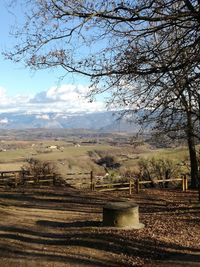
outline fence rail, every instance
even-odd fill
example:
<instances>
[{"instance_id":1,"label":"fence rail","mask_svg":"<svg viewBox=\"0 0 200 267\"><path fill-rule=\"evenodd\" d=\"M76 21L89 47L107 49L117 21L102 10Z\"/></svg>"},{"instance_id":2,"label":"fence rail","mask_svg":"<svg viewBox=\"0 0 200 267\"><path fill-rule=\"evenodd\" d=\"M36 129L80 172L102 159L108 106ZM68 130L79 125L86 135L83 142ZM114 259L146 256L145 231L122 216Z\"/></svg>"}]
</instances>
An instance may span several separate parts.
<instances>
[{"instance_id":1,"label":"fence rail","mask_svg":"<svg viewBox=\"0 0 200 267\"><path fill-rule=\"evenodd\" d=\"M132 194L133 190L138 194L141 189L141 185L164 183L162 184L173 182L182 181L182 190L187 192L188 186L188 180L185 174L182 178L170 179L160 179L152 181L141 181L138 179L130 179L126 181L112 183L108 181L105 181L105 177L100 177L94 175L93 171L89 172L69 173L66 174L66 179L63 179L64 184L69 184L80 189L82 188L89 189L92 191L97 190L102 192L103 191L125 190L129 190L129 194ZM0 187L5 186L14 187L26 185L56 185L56 174L40 175L36 177L31 175L27 172L21 171L0 171Z\"/></svg>"},{"instance_id":2,"label":"fence rail","mask_svg":"<svg viewBox=\"0 0 200 267\"><path fill-rule=\"evenodd\" d=\"M31 176L28 172L20 171L1 171L0 174L0 187L13 187L31 185L52 185L56 184L56 173L44 175L39 175L36 177L32 175Z\"/></svg>"},{"instance_id":3,"label":"fence rail","mask_svg":"<svg viewBox=\"0 0 200 267\"><path fill-rule=\"evenodd\" d=\"M188 179L186 175L183 175L182 178L165 179L160 179L152 181L140 181L138 178L135 182L136 193L139 193L140 189L141 191L141 186L139 185L150 184L156 184L161 183L165 184L166 183L173 182L182 181L182 191L187 191L188 189Z\"/></svg>"},{"instance_id":4,"label":"fence rail","mask_svg":"<svg viewBox=\"0 0 200 267\"><path fill-rule=\"evenodd\" d=\"M116 182L110 183L112 182L105 181L105 179L101 179L104 177L96 176L92 172L88 173L85 173L88 176L80 178L78 176L82 174L84 174L82 173L76 174L75 177L71 178L66 178L66 182L70 184L75 187L82 188L90 188L91 191L95 191L95 190L103 192L104 191L125 190L129 190L130 195L134 189L137 194L141 189L142 185L164 183L162 184L173 182L178 182L182 181L182 190L185 191L188 189L188 180L186 175L185 174L182 178L164 179L159 179L154 181L148 180L150 181L141 181L138 179L127 179L127 181L121 182Z\"/></svg>"}]
</instances>

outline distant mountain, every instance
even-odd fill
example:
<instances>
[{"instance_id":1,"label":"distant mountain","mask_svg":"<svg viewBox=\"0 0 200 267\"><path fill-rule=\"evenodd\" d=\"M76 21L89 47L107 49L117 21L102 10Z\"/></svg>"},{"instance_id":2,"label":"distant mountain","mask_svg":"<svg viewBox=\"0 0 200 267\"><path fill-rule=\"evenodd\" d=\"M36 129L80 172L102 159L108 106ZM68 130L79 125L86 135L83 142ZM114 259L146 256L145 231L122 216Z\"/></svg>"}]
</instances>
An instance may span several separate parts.
<instances>
[{"instance_id":1,"label":"distant mountain","mask_svg":"<svg viewBox=\"0 0 200 267\"><path fill-rule=\"evenodd\" d=\"M129 123L124 119L118 120L117 115L115 115L110 111L105 112L87 113L44 113L33 114L23 113L0 113L0 129L24 129L35 128L60 129L64 128L65 129L88 129L95 130L103 132L123 131L124 132L133 132L137 131L138 127L133 123Z\"/></svg>"}]
</instances>

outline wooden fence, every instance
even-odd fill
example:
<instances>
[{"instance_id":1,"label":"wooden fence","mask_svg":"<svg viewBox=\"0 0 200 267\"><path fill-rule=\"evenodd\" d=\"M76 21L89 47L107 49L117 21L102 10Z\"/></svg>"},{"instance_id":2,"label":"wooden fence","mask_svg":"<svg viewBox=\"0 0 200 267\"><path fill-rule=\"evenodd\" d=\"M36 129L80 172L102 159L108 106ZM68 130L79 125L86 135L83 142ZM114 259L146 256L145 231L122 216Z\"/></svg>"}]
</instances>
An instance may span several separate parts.
<instances>
[{"instance_id":1,"label":"wooden fence","mask_svg":"<svg viewBox=\"0 0 200 267\"><path fill-rule=\"evenodd\" d=\"M105 191L124 190L128 190L130 195L134 190L137 194L142 189L142 185L146 185L157 184L162 183L164 186L166 183L177 182L181 182L182 188L183 191L187 191L188 187L188 180L186 175L183 175L182 178L169 179L150 181L141 181L138 179L127 179L126 181L108 182L107 177L99 176L95 176L92 171L91 172L83 173L68 173L66 178L65 181L69 184L77 188L82 189L89 189L92 191Z\"/></svg>"},{"instance_id":2,"label":"wooden fence","mask_svg":"<svg viewBox=\"0 0 200 267\"><path fill-rule=\"evenodd\" d=\"M139 192L141 189L141 185L150 184L157 184L162 183L163 185L163 187L166 183L175 182L179 182L180 180L182 187L182 191L187 191L188 189L188 179L186 175L183 175L182 178L165 179L158 180L152 181L154 182L150 181L141 181L138 179L136 179L135 183L135 187L136 193L140 193Z\"/></svg>"},{"instance_id":3,"label":"wooden fence","mask_svg":"<svg viewBox=\"0 0 200 267\"><path fill-rule=\"evenodd\" d=\"M36 177L26 172L22 171L3 171L1 172L0 173L0 187L16 187L20 186L37 185L41 185L39 186L46 185L55 185L56 183L56 174L44 175L39 175Z\"/></svg>"},{"instance_id":4,"label":"wooden fence","mask_svg":"<svg viewBox=\"0 0 200 267\"><path fill-rule=\"evenodd\" d=\"M182 188L183 191L187 191L188 187L188 180L186 176L183 176L183 178L170 179L160 180L155 180L154 182L150 181L141 181L138 179L134 180L134 181L130 179L129 182L111 183L95 185L93 186L93 190L104 191L124 190L129 190L129 194L133 194L132 193L134 190L137 194L142 189L142 185L146 185L157 184L161 183L164 185L165 183L176 182L181 182Z\"/></svg>"},{"instance_id":5,"label":"wooden fence","mask_svg":"<svg viewBox=\"0 0 200 267\"><path fill-rule=\"evenodd\" d=\"M142 189L142 185L147 185L163 183L163 187L166 183L177 182L181 182L183 191L187 191L188 187L188 180L186 174L181 178L150 181L141 181L138 179L130 179L126 181L119 182L108 182L107 177L99 176L95 176L93 172L77 173L67 173L65 179L62 179L64 184L68 184L76 188L83 189L89 189L92 191L105 191L124 190L128 190L130 195L134 190L137 194ZM57 175L55 174L46 175L42 175L35 177L30 175L26 172L20 171L2 171L0 174L0 187L12 187L33 185L37 185L41 186L48 185L46 186L58 184Z\"/></svg>"},{"instance_id":6,"label":"wooden fence","mask_svg":"<svg viewBox=\"0 0 200 267\"><path fill-rule=\"evenodd\" d=\"M91 172L87 172L71 173L67 173L66 175L65 182L69 184L74 187L81 189L86 189L90 188L92 192L95 188L95 178L92 170Z\"/></svg>"}]
</instances>

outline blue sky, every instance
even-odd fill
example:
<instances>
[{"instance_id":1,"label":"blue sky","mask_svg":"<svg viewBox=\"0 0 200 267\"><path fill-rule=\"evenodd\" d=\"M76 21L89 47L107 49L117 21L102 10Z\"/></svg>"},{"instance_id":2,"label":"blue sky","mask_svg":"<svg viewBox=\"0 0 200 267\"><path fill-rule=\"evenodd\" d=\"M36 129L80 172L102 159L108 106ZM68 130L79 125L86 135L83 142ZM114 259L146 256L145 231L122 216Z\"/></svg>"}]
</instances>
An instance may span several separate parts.
<instances>
[{"instance_id":1,"label":"blue sky","mask_svg":"<svg viewBox=\"0 0 200 267\"><path fill-rule=\"evenodd\" d=\"M94 111L103 109L103 104L99 99L99 102L90 104L84 97L85 92L88 92L88 87L87 80L83 77L75 75L69 76L59 84L59 77L65 73L61 69L51 70L43 70L35 72L25 68L22 64L18 64L5 60L3 55L1 54L5 49L13 46L14 42L12 38L9 34L11 27L19 18L23 20L23 15L20 11L20 9L13 10L13 14L9 13L6 7L6 0L0 0L0 36L1 34L0 43L0 113L7 112L14 112L18 111L29 112L42 111L40 112L53 111L71 111L71 112L80 110L81 111Z\"/></svg>"},{"instance_id":2,"label":"blue sky","mask_svg":"<svg viewBox=\"0 0 200 267\"><path fill-rule=\"evenodd\" d=\"M27 69L21 64L16 64L10 61L4 59L4 55L0 54L0 71L1 75L0 86L6 88L7 92L10 96L18 94L28 94L32 93L34 94L42 90L47 90L50 86L55 85L59 74L52 71L48 71L34 72ZM4 0L0 2L0 23L1 27L0 33L1 31L0 46L1 52L8 48L14 46L14 40L9 34L12 26L15 22L15 18L14 14L11 14L6 7L5 1ZM19 9L17 14L16 12L15 15L18 17L23 16Z\"/></svg>"}]
</instances>

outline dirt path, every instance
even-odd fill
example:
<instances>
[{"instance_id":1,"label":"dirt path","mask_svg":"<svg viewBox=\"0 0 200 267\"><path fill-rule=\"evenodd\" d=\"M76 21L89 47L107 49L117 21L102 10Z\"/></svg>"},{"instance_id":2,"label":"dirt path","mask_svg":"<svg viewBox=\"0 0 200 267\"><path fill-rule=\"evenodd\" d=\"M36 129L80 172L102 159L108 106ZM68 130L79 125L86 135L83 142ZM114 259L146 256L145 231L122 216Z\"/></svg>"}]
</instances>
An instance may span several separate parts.
<instances>
[{"instance_id":1,"label":"dirt path","mask_svg":"<svg viewBox=\"0 0 200 267\"><path fill-rule=\"evenodd\" d=\"M10 191L0 190L0 267L21 267L54 267L95 266L108 267L151 266L191 266L186 264L191 263L193 267L200 266L199 260L200 254L200 205L196 202L197 196L195 191L186 193L154 190L152 191L144 191L139 195L130 196L140 205L140 220L147 227L139 230L115 230L102 227L102 207L108 201L128 200L130 198L127 193L100 193L80 192L70 188L31 189ZM181 265L174 265L174 259ZM173 265L165 265L171 263Z\"/></svg>"}]
</instances>

